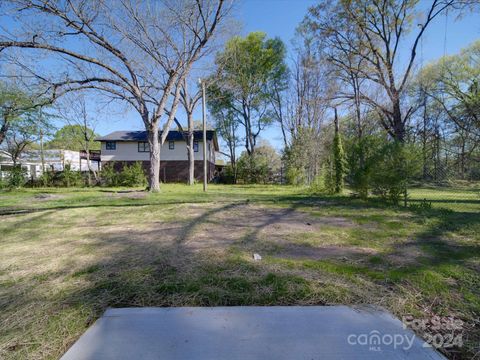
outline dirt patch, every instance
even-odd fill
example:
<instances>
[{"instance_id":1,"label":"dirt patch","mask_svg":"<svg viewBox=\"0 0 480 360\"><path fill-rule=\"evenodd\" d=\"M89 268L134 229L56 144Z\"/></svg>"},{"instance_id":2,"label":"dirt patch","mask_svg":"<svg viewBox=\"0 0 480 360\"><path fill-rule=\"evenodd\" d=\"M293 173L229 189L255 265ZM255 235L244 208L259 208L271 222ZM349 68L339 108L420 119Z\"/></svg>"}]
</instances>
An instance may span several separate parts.
<instances>
[{"instance_id":1,"label":"dirt patch","mask_svg":"<svg viewBox=\"0 0 480 360\"><path fill-rule=\"evenodd\" d=\"M378 252L372 248L350 247L346 247L331 245L333 246L324 246L316 247L291 244L285 247L278 253L274 255L276 256L295 259L306 259L319 260L333 258L344 260L348 260L355 259L366 256L374 255Z\"/></svg>"},{"instance_id":2,"label":"dirt patch","mask_svg":"<svg viewBox=\"0 0 480 360\"><path fill-rule=\"evenodd\" d=\"M223 254L231 250L231 246L248 253L253 252L289 258L319 259L344 257L349 259L372 254L374 250L361 248L336 246L327 239L323 242L318 239L319 245L300 244L296 243L297 239L309 233L314 238L320 235L323 227L333 227L344 228L358 226L349 219L338 217L319 217L291 208L272 208L256 205L241 203L230 203L221 205L213 204L191 204L183 206L176 211L181 212L181 221L164 221L156 220L144 223L141 230L133 225L120 227L116 224L95 229L96 235L103 239L103 244L117 245L121 244L128 245L135 244L135 247L150 246L187 254L214 253Z\"/></svg>"},{"instance_id":3,"label":"dirt patch","mask_svg":"<svg viewBox=\"0 0 480 360\"><path fill-rule=\"evenodd\" d=\"M43 193L39 193L34 196L35 199L40 201L44 201L55 200L65 198L65 196L61 194L55 194Z\"/></svg>"},{"instance_id":4,"label":"dirt patch","mask_svg":"<svg viewBox=\"0 0 480 360\"><path fill-rule=\"evenodd\" d=\"M120 192L111 193L110 196L117 198L137 199L142 199L146 197L147 196L147 192L145 191L118 191Z\"/></svg>"},{"instance_id":5,"label":"dirt patch","mask_svg":"<svg viewBox=\"0 0 480 360\"><path fill-rule=\"evenodd\" d=\"M356 226L353 222L348 219L339 217L318 217L290 208L271 208L255 205L238 203L206 208L200 212L198 206L187 207L181 211L188 219L185 225L178 234L175 241L179 245L191 251L212 250L224 250L232 244L247 249L258 247L273 247L277 245L282 248L290 244L289 238L307 233L315 234L325 226L342 228Z\"/></svg>"},{"instance_id":6,"label":"dirt patch","mask_svg":"<svg viewBox=\"0 0 480 360\"><path fill-rule=\"evenodd\" d=\"M238 205L233 208L219 214L215 217L235 227L255 227L268 232L271 231L280 232L285 231L290 232L294 231L303 232L313 232L317 230L319 226L326 225L338 227L351 227L356 225L351 220L339 217L314 217L307 213L290 208L285 209L281 208L269 208L256 205Z\"/></svg>"},{"instance_id":7,"label":"dirt patch","mask_svg":"<svg viewBox=\"0 0 480 360\"><path fill-rule=\"evenodd\" d=\"M401 247L397 248L395 252L390 254L386 255L385 259L391 264L397 266L406 266L411 265L418 264L419 259L424 257L426 255L416 246L408 245Z\"/></svg>"},{"instance_id":8,"label":"dirt patch","mask_svg":"<svg viewBox=\"0 0 480 360\"><path fill-rule=\"evenodd\" d=\"M296 244L294 239L299 238L306 234L311 234L315 238L325 226L342 228L358 226L346 218L336 217L319 217L291 208L272 208L256 205L241 203L214 204L210 203L201 205L195 204L186 204L171 210L181 213L177 220L170 220L164 221L157 219L145 220L142 224L141 229L133 224L97 226L92 231L92 236L102 238L102 244L110 246L116 244L140 246L152 246L184 252L199 253L213 251L223 253L231 250L231 245L248 252L259 251L270 254L286 249L284 256L301 257L316 259L343 254L348 249L334 246L329 247L328 240L319 244L319 248ZM143 192L117 193L115 196L145 196Z\"/></svg>"}]
</instances>

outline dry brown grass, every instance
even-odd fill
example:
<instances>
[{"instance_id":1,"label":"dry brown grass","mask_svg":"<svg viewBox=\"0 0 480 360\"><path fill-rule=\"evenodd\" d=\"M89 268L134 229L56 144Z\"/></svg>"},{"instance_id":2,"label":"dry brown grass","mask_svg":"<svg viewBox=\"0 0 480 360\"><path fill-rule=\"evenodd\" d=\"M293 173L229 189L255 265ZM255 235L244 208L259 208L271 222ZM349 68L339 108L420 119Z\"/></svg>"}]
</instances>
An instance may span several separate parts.
<instances>
[{"instance_id":1,"label":"dry brown grass","mask_svg":"<svg viewBox=\"0 0 480 360\"><path fill-rule=\"evenodd\" d=\"M172 204L105 204L101 206L55 207L31 213L1 216L0 231L0 359L20 358L42 359L59 357L107 307L128 306L176 306L330 304L374 304L386 307L399 316L410 313L419 316L446 314L457 316L472 324L478 309L478 257L478 239L475 232L444 232L433 248L426 240L427 228L438 226L437 220L389 209L366 207L362 210L326 200L316 203L289 200L277 203L236 201ZM476 350L471 344L459 354L466 356ZM475 342L479 332L469 329L467 335ZM254 251L264 258L257 262L252 259ZM123 201L127 195L113 195L117 201ZM59 199L39 199L45 203ZM149 199L135 198L131 201L145 201ZM110 199L112 194L101 195Z\"/></svg>"}]
</instances>

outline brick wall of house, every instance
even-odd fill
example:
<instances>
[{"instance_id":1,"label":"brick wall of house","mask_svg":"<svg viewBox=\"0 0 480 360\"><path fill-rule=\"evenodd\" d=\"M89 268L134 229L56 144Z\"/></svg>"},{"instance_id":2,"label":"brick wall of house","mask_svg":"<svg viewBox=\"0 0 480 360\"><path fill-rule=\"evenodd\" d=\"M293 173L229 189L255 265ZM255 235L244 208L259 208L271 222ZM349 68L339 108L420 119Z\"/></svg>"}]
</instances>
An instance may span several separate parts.
<instances>
[{"instance_id":1,"label":"brick wall of house","mask_svg":"<svg viewBox=\"0 0 480 360\"><path fill-rule=\"evenodd\" d=\"M172 182L187 182L188 178L188 161L160 161L160 181L165 183ZM203 181L203 161L194 161L194 176L197 181ZM113 162L114 170L119 171L127 164L132 164L136 161L120 161L118 162ZM207 180L212 180L214 176L215 166L212 162L208 162L208 173ZM141 162L146 174L148 175L149 161L141 161ZM102 167L111 163L103 161L102 163Z\"/></svg>"}]
</instances>

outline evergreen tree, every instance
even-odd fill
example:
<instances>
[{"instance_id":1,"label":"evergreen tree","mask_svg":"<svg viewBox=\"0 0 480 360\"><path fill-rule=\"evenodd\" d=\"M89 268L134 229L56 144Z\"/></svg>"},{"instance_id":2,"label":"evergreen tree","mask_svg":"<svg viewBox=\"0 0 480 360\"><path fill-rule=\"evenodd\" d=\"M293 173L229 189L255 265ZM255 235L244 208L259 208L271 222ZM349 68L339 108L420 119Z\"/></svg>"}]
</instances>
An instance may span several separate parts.
<instances>
[{"instance_id":1,"label":"evergreen tree","mask_svg":"<svg viewBox=\"0 0 480 360\"><path fill-rule=\"evenodd\" d=\"M333 141L333 160L335 180L334 193L342 193L344 186L344 178L346 171L346 164L344 151L343 149L341 135L339 131L338 117L336 107L335 110L335 117L334 121L335 125L335 133Z\"/></svg>"}]
</instances>

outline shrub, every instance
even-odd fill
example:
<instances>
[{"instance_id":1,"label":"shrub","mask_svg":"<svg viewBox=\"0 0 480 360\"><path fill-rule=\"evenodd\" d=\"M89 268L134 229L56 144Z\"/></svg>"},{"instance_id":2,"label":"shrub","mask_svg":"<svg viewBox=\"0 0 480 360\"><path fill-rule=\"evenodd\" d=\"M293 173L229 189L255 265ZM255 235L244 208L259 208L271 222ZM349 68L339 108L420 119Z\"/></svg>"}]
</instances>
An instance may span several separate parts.
<instances>
[{"instance_id":1,"label":"shrub","mask_svg":"<svg viewBox=\"0 0 480 360\"><path fill-rule=\"evenodd\" d=\"M46 169L39 178L39 182L41 186L46 187L50 187L54 186L55 172L54 174L53 170Z\"/></svg>"},{"instance_id":2,"label":"shrub","mask_svg":"<svg viewBox=\"0 0 480 360\"><path fill-rule=\"evenodd\" d=\"M396 205L399 203L402 198L407 199L407 190L411 179L415 177L419 169L418 157L415 148L411 146L397 142L389 142L381 149L373 166L371 177L373 192L378 195Z\"/></svg>"},{"instance_id":3,"label":"shrub","mask_svg":"<svg viewBox=\"0 0 480 360\"><path fill-rule=\"evenodd\" d=\"M293 185L297 186L306 184L308 182L305 179L303 171L299 168L295 167L290 163L287 163L288 167L287 166L285 177L287 184Z\"/></svg>"},{"instance_id":4,"label":"shrub","mask_svg":"<svg viewBox=\"0 0 480 360\"><path fill-rule=\"evenodd\" d=\"M374 172L374 168L378 159L378 154L382 151L381 148L385 145L385 141L382 137L369 135L371 136L364 136L360 141L356 138L347 145L348 152L347 157L347 170L347 181L354 193L361 198L366 199L372 186L372 175Z\"/></svg>"},{"instance_id":5,"label":"shrub","mask_svg":"<svg viewBox=\"0 0 480 360\"><path fill-rule=\"evenodd\" d=\"M80 171L75 171L71 169L71 165L67 163L64 167L63 171L60 174L60 178L63 186L67 187L74 186L78 186L83 185L83 179Z\"/></svg>"},{"instance_id":6,"label":"shrub","mask_svg":"<svg viewBox=\"0 0 480 360\"><path fill-rule=\"evenodd\" d=\"M131 187L136 186L142 186L146 185L146 177L141 162L138 161L130 165L125 165L122 170L120 174L120 185L125 186Z\"/></svg>"},{"instance_id":7,"label":"shrub","mask_svg":"<svg viewBox=\"0 0 480 360\"><path fill-rule=\"evenodd\" d=\"M243 180L244 183L266 183L279 182L279 173L281 166L281 160L275 149L265 142L264 144L257 147L254 153L250 155L245 152L242 153L237 163L237 174L239 179Z\"/></svg>"},{"instance_id":8,"label":"shrub","mask_svg":"<svg viewBox=\"0 0 480 360\"><path fill-rule=\"evenodd\" d=\"M105 165L102 169L100 174L103 184L114 187L117 186L125 186L127 187L142 186L146 185L146 178L144 170L142 166L141 162L136 162L130 165L124 163L120 172L115 170L115 163L113 162Z\"/></svg>"},{"instance_id":9,"label":"shrub","mask_svg":"<svg viewBox=\"0 0 480 360\"><path fill-rule=\"evenodd\" d=\"M315 182L324 161L324 148L322 140L321 133L313 129L301 128L298 132L291 140L291 144L284 149L283 160L286 168L285 175L285 179L288 184L295 185L311 185Z\"/></svg>"},{"instance_id":10,"label":"shrub","mask_svg":"<svg viewBox=\"0 0 480 360\"><path fill-rule=\"evenodd\" d=\"M326 179L325 174L322 170L321 174L317 175L309 187L309 191L314 194L318 194L327 193L329 192L326 187Z\"/></svg>"},{"instance_id":11,"label":"shrub","mask_svg":"<svg viewBox=\"0 0 480 360\"><path fill-rule=\"evenodd\" d=\"M1 177L0 178L0 189L4 189L8 187L8 183L7 183L6 179L5 179Z\"/></svg>"},{"instance_id":12,"label":"shrub","mask_svg":"<svg viewBox=\"0 0 480 360\"><path fill-rule=\"evenodd\" d=\"M348 154L347 158L348 164L348 172L347 181L352 190L362 198L367 198L369 192L379 196L383 199L396 205L404 198L406 201L408 185L409 187L413 179L419 175L420 166L418 148L413 145L387 140L383 135L365 135L361 140L355 139L348 144Z\"/></svg>"},{"instance_id":13,"label":"shrub","mask_svg":"<svg viewBox=\"0 0 480 360\"><path fill-rule=\"evenodd\" d=\"M409 206L412 210L415 210L420 212L424 212L428 211L432 209L432 202L427 200L425 197L423 200L417 203L410 203Z\"/></svg>"},{"instance_id":14,"label":"shrub","mask_svg":"<svg viewBox=\"0 0 480 360\"><path fill-rule=\"evenodd\" d=\"M100 174L102 181L106 186L118 186L120 181L120 178L114 167L115 163L113 162L107 164L103 166L101 171Z\"/></svg>"},{"instance_id":15,"label":"shrub","mask_svg":"<svg viewBox=\"0 0 480 360\"><path fill-rule=\"evenodd\" d=\"M26 175L27 175L27 171L19 165L12 167L12 169L8 172L7 179L6 183L8 188L18 188L22 187L26 184L27 180Z\"/></svg>"},{"instance_id":16,"label":"shrub","mask_svg":"<svg viewBox=\"0 0 480 360\"><path fill-rule=\"evenodd\" d=\"M218 179L218 183L227 184L234 184L235 182L235 176L233 166L232 168L231 164L228 164L224 169L222 173L219 175Z\"/></svg>"}]
</instances>

